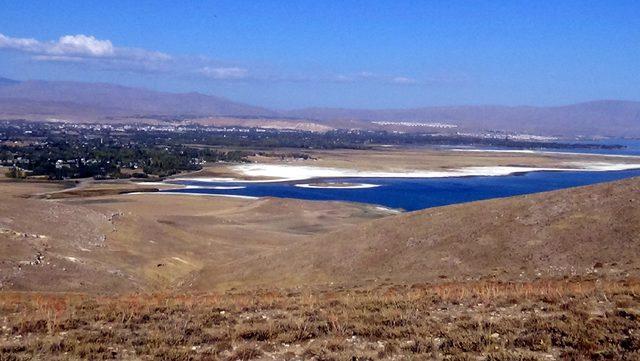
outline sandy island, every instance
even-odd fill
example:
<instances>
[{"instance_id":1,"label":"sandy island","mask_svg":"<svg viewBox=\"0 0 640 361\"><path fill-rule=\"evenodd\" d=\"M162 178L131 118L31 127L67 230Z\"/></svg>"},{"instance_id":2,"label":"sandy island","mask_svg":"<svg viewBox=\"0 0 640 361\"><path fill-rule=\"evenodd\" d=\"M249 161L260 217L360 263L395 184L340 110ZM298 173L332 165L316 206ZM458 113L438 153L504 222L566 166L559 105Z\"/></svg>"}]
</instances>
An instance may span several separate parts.
<instances>
[{"instance_id":1,"label":"sandy island","mask_svg":"<svg viewBox=\"0 0 640 361\"><path fill-rule=\"evenodd\" d=\"M377 184L359 183L337 182L317 182L315 183L294 184L297 187L303 188L326 189L360 189L375 188L381 186Z\"/></svg>"},{"instance_id":2,"label":"sandy island","mask_svg":"<svg viewBox=\"0 0 640 361\"><path fill-rule=\"evenodd\" d=\"M217 164L206 166L203 170L174 177L171 181L227 182L246 183L296 181L326 178L432 178L474 176L501 176L513 174L540 171L608 171L640 169L640 157L599 154L589 154L523 150L507 150L501 151L470 149L441 150L427 149L379 149L375 150L315 150L307 152L311 157L305 160L297 159L283 160L260 156L251 157L252 163L242 164Z\"/></svg>"},{"instance_id":3,"label":"sandy island","mask_svg":"<svg viewBox=\"0 0 640 361\"><path fill-rule=\"evenodd\" d=\"M626 163L594 162L567 162L558 167L495 166L485 166L467 167L445 170L414 170L392 171L367 171L355 169L283 164L260 164L260 163L236 165L227 168L239 176L230 178L190 177L177 178L173 181L227 182L250 183L280 182L327 178L436 178L478 176L503 176L521 173L545 171L613 171L639 169L640 164ZM345 188L341 186L325 186L309 184L299 186L310 188ZM367 188L373 186L366 184L356 184L355 188Z\"/></svg>"}]
</instances>

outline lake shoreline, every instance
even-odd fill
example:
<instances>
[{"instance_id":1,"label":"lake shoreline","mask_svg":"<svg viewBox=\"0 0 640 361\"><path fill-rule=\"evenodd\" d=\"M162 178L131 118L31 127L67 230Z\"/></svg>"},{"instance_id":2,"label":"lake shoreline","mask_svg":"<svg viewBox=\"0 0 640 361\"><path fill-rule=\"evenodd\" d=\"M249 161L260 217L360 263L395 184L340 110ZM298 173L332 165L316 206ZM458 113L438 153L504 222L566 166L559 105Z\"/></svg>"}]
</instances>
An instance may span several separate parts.
<instances>
[{"instance_id":1,"label":"lake shoreline","mask_svg":"<svg viewBox=\"0 0 640 361\"><path fill-rule=\"evenodd\" d=\"M502 166L486 166L466 167L442 171L434 170L429 171L415 170L378 172L372 171L363 171L354 169L275 164L251 164L231 166L231 169L244 178L226 177L186 177L172 178L170 184L182 184L176 182L225 183L271 183L333 178L412 178L416 179L469 177L478 176L504 176L534 172L587 172L618 171L640 169L640 164L600 162L569 162L565 164L571 167L564 168L542 167ZM263 177L271 176L271 179L250 179Z\"/></svg>"}]
</instances>

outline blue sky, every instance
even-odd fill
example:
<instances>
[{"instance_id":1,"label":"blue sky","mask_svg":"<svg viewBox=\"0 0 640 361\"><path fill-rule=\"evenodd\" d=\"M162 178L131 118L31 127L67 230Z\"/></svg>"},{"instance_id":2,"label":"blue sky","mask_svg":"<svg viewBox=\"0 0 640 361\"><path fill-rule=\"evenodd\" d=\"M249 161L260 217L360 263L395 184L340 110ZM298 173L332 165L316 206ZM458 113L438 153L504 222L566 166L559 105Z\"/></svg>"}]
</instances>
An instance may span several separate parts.
<instances>
[{"instance_id":1,"label":"blue sky","mask_svg":"<svg viewBox=\"0 0 640 361\"><path fill-rule=\"evenodd\" d=\"M178 92L196 91L268 107L289 108L316 106L377 108L470 104L554 105L598 99L640 99L640 1L267 1L0 1L0 76L21 79L100 81Z\"/></svg>"}]
</instances>

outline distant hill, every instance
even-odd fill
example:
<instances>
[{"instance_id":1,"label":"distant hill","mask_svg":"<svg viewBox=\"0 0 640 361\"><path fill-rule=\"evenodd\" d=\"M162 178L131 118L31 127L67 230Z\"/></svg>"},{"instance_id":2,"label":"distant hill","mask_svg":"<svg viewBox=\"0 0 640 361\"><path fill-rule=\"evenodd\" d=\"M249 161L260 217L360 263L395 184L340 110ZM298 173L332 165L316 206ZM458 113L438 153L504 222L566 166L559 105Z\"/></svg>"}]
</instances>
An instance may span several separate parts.
<instances>
[{"instance_id":1,"label":"distant hill","mask_svg":"<svg viewBox=\"0 0 640 361\"><path fill-rule=\"evenodd\" d=\"M491 277L510 280L529 279L541 276L560 277L598 272L602 274L639 269L640 245L640 178L537 194L498 199L441 207L382 218L319 236L304 243L298 243L281 252L236 266L238 270L206 269L202 271L200 282L208 284L213 276L233 281L299 283L332 282L359 282L365 280L404 282L427 282L440 281L444 278L461 280Z\"/></svg>"},{"instance_id":2,"label":"distant hill","mask_svg":"<svg viewBox=\"0 0 640 361\"><path fill-rule=\"evenodd\" d=\"M0 86L14 85L20 82L18 82L18 81L6 78L0 77Z\"/></svg>"},{"instance_id":3,"label":"distant hill","mask_svg":"<svg viewBox=\"0 0 640 361\"><path fill-rule=\"evenodd\" d=\"M640 136L640 102L629 101L603 100L556 107L508 106L453 106L379 110L316 108L311 108L289 111L286 115L326 121L346 120L377 121L443 122L454 124L464 129L481 130L504 130L547 135L583 135Z\"/></svg>"},{"instance_id":4,"label":"distant hill","mask_svg":"<svg viewBox=\"0 0 640 361\"><path fill-rule=\"evenodd\" d=\"M565 135L640 136L640 102L609 100L597 101L556 107L508 106L450 106L378 110L355 109L313 108L294 110L275 110L243 104L219 97L197 93L169 93L102 83L92 83L57 81L16 81L0 77L0 117L33 119L54 118L88 121L106 121L112 118L146 117L223 116L242 118L282 118L322 123L337 128L381 128L370 122L380 121L443 122L457 125L459 131L500 130L547 135Z\"/></svg>"},{"instance_id":5,"label":"distant hill","mask_svg":"<svg viewBox=\"0 0 640 361\"><path fill-rule=\"evenodd\" d=\"M103 83L90 83L58 81L25 81L21 82L8 83L0 88L0 113L4 115L11 114L38 114L63 117L68 116L84 116L94 118L101 118L119 116L157 115L168 116L181 116L185 115L200 116L218 115L223 116L268 116L276 114L270 110L235 102L219 97L195 93L187 93L175 94Z\"/></svg>"}]
</instances>

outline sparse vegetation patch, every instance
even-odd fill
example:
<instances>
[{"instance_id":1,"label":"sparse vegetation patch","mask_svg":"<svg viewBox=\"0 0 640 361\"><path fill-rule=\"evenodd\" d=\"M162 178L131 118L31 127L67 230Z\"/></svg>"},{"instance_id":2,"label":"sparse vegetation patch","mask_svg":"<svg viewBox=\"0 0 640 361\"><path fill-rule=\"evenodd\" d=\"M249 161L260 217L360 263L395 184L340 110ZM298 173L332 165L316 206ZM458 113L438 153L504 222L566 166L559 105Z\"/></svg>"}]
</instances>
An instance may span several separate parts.
<instances>
[{"instance_id":1,"label":"sparse vegetation patch","mask_svg":"<svg viewBox=\"0 0 640 361\"><path fill-rule=\"evenodd\" d=\"M54 359L136 359L203 360L304 359L325 360L430 359L461 360L627 360L640 358L640 283L636 281L573 280L520 283L477 282L434 285L383 285L373 288L286 289L181 295L160 294L108 297L78 294L0 293L1 332L0 345L1 360Z\"/></svg>"}]
</instances>

